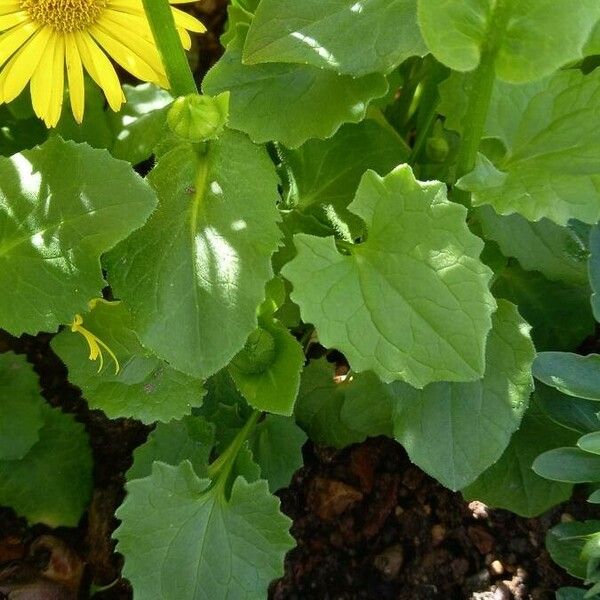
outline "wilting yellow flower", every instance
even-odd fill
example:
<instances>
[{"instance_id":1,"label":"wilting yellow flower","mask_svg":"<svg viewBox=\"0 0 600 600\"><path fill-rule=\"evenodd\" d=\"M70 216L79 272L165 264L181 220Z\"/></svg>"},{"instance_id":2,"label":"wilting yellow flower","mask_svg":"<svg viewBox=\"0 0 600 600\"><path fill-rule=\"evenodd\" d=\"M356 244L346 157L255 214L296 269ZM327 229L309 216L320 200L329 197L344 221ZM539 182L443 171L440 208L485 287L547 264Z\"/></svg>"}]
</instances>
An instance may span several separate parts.
<instances>
[{"instance_id":1,"label":"wilting yellow flower","mask_svg":"<svg viewBox=\"0 0 600 600\"><path fill-rule=\"evenodd\" d=\"M102 89L111 108L117 112L125 98L115 70L108 56L139 79L168 87L165 72L140 0L0 0L0 68L0 103L9 102L18 96L29 82L33 107L36 113L51 128L58 123L62 109L66 69L72 111L76 121L82 122L84 110L84 69ZM173 6L174 17L184 47L190 48L191 40L188 31L205 32L202 22ZM172 4L184 4L195 0L168 0Z\"/></svg>"},{"instance_id":2,"label":"wilting yellow flower","mask_svg":"<svg viewBox=\"0 0 600 600\"><path fill-rule=\"evenodd\" d=\"M113 361L115 365L115 374L118 374L120 367L117 357L107 344L103 342L100 338L91 332L83 326L83 319L80 314L76 314L72 323L71 324L71 331L82 335L87 343L90 351L89 359L93 361L99 359L99 364L98 373L102 370L104 362L102 349L106 350Z\"/></svg>"}]
</instances>

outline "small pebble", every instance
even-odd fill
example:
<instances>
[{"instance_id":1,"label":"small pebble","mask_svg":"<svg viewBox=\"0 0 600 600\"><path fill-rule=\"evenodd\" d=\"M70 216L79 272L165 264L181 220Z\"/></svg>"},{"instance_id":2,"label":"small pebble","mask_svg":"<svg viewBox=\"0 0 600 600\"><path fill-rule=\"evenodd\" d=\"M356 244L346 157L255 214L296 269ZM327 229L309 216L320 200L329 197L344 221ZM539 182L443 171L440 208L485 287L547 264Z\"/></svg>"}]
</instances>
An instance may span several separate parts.
<instances>
[{"instance_id":1,"label":"small pebble","mask_svg":"<svg viewBox=\"0 0 600 600\"><path fill-rule=\"evenodd\" d=\"M565 523L572 522L575 520L573 516L567 513L562 513L560 519L561 523Z\"/></svg>"},{"instance_id":2,"label":"small pebble","mask_svg":"<svg viewBox=\"0 0 600 600\"><path fill-rule=\"evenodd\" d=\"M478 519L487 519L489 516L488 507L483 503L479 501L473 501L468 504L468 507L472 514L473 518Z\"/></svg>"},{"instance_id":3,"label":"small pebble","mask_svg":"<svg viewBox=\"0 0 600 600\"><path fill-rule=\"evenodd\" d=\"M440 544L445 538L446 534L446 530L444 526L440 524L437 524L432 527L431 532L432 541L434 545Z\"/></svg>"},{"instance_id":4,"label":"small pebble","mask_svg":"<svg viewBox=\"0 0 600 600\"><path fill-rule=\"evenodd\" d=\"M390 580L396 578L402 567L404 560L404 553L402 545L395 545L388 548L383 552L374 558L374 565L382 574L385 579Z\"/></svg>"},{"instance_id":5,"label":"small pebble","mask_svg":"<svg viewBox=\"0 0 600 600\"><path fill-rule=\"evenodd\" d=\"M493 600L511 600L511 593L508 587L503 582L498 585L494 591Z\"/></svg>"},{"instance_id":6,"label":"small pebble","mask_svg":"<svg viewBox=\"0 0 600 600\"><path fill-rule=\"evenodd\" d=\"M504 572L504 567L502 563L498 560L494 560L489 566L490 571L492 575L497 576L501 576Z\"/></svg>"}]
</instances>

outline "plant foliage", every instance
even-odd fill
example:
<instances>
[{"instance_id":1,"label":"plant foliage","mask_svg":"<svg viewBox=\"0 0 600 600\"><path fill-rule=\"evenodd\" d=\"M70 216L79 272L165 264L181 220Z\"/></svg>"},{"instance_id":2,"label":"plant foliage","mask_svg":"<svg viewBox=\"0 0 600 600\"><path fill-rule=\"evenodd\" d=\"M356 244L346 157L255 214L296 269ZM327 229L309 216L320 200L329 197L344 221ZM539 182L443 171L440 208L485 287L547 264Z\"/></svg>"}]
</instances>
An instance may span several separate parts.
<instances>
[{"instance_id":1,"label":"plant foliage","mask_svg":"<svg viewBox=\"0 0 600 600\"><path fill-rule=\"evenodd\" d=\"M590 354L600 313L600 35L600 4L594 0L469 0L230 0L222 56L201 81L202 95L164 91L151 83L124 87L125 105L118 114L105 107L94 82L86 80L86 117L80 125L66 112L50 134L34 118L26 92L0 110L0 327L13 336L45 332L90 409L101 410L109 419L136 419L154 428L135 453L114 535L136 598L168 600L263 598L271 581L282 575L284 555L295 545L276 495L301 465L305 441L341 448L379 434L395 438L418 466L446 486L472 498L531 517L568 498L575 483L591 483L589 502L600 504L600 354ZM48 405L24 355L0 353L0 502L35 524L75 526L90 504L92 457L86 432L76 418ZM591 597L600 591L600 522L558 524L548 533L548 549L556 562L591 586L591 590L564 588L558 598ZM166 53L167 73L176 72L176 55Z\"/></svg>"}]
</instances>

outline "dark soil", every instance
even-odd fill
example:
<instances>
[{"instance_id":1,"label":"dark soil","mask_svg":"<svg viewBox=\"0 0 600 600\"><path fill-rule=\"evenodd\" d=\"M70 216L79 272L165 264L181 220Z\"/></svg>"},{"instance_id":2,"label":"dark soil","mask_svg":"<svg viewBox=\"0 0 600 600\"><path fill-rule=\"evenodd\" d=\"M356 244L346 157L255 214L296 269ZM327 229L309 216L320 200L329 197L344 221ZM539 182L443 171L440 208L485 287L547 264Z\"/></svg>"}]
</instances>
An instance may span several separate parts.
<instances>
[{"instance_id":1,"label":"dark soil","mask_svg":"<svg viewBox=\"0 0 600 600\"><path fill-rule=\"evenodd\" d=\"M294 520L292 532L299 546L287 555L285 576L271 585L271 600L319 599L346 600L356 599L401 600L453 599L471 600L550 599L559 586L577 584L552 563L544 548L545 531L561 519L589 518L593 509L582 499L576 499L536 519L523 519L504 511L466 503L460 495L446 490L409 462L401 446L385 438L375 438L341 451L305 445L305 466L296 473L290 486L279 492L283 510ZM0 333L0 352L10 350L26 354L39 376L43 394L49 403L73 414L87 427L95 459L94 493L90 509L78 528L52 531L80 556L87 568L81 598L88 598L89 584L114 586L94 596L100 600L129 600L132 596L128 583L118 578L123 558L114 554L111 533L118 526L113 513L124 498L124 474L131 464L133 450L145 440L150 429L133 420L108 420L101 412L89 410L78 390L66 381L66 370L49 348L49 335L16 339ZM30 528L9 509L0 509L0 563L24 556L30 543L49 530L41 526Z\"/></svg>"}]
</instances>

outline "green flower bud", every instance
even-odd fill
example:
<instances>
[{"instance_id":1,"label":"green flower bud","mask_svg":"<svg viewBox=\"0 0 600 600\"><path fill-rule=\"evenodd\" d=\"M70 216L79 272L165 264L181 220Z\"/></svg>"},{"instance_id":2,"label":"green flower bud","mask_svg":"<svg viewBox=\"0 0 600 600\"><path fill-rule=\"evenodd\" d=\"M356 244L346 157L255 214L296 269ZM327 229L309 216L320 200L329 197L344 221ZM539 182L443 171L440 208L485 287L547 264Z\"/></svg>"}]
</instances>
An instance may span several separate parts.
<instances>
[{"instance_id":1,"label":"green flower bud","mask_svg":"<svg viewBox=\"0 0 600 600\"><path fill-rule=\"evenodd\" d=\"M227 121L229 101L229 93L226 92L215 97L193 94L175 99L169 111L167 117L168 127L177 135L188 142L197 143L215 139L221 134Z\"/></svg>"},{"instance_id":2,"label":"green flower bud","mask_svg":"<svg viewBox=\"0 0 600 600\"><path fill-rule=\"evenodd\" d=\"M232 365L244 374L259 374L265 372L275 360L275 340L272 334L265 329L260 327L251 333L243 349L236 355L232 361Z\"/></svg>"},{"instance_id":3,"label":"green flower bud","mask_svg":"<svg viewBox=\"0 0 600 600\"><path fill-rule=\"evenodd\" d=\"M437 163L441 163L445 161L450 150L449 145L445 137L439 136L427 138L426 145L426 154L428 159L432 162Z\"/></svg>"}]
</instances>

